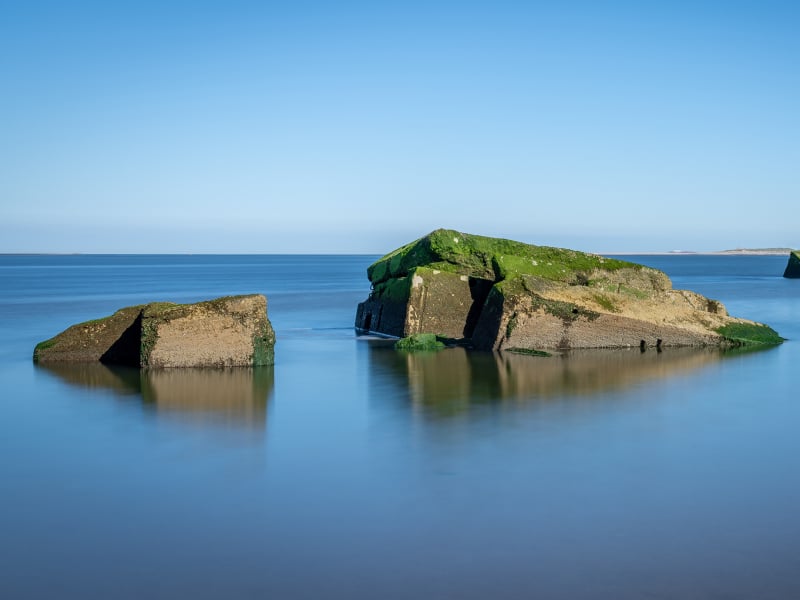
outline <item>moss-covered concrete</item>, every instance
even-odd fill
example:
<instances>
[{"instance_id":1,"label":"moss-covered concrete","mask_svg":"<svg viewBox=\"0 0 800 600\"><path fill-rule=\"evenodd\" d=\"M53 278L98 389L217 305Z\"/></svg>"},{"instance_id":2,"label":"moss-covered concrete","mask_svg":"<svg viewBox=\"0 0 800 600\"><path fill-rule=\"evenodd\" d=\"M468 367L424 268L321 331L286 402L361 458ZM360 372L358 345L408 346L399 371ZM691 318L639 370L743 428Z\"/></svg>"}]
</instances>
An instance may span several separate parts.
<instances>
[{"instance_id":1,"label":"moss-covered concrete","mask_svg":"<svg viewBox=\"0 0 800 600\"><path fill-rule=\"evenodd\" d=\"M138 365L138 346L137 333L140 317L144 304L120 309L108 316L90 320L74 325L57 335L36 345L33 352L33 362L102 362L132 366Z\"/></svg>"},{"instance_id":2,"label":"moss-covered concrete","mask_svg":"<svg viewBox=\"0 0 800 600\"><path fill-rule=\"evenodd\" d=\"M783 276L786 278L800 278L800 251L796 250L790 253L787 265Z\"/></svg>"},{"instance_id":3,"label":"moss-covered concrete","mask_svg":"<svg viewBox=\"0 0 800 600\"><path fill-rule=\"evenodd\" d=\"M189 367L260 366L273 364L275 336L266 312L266 298L262 295L231 296L193 304L178 304L161 302L124 308L107 317L75 325L54 337L35 346L33 357L35 362L101 362L106 364L142 367Z\"/></svg>"},{"instance_id":4,"label":"moss-covered concrete","mask_svg":"<svg viewBox=\"0 0 800 600\"><path fill-rule=\"evenodd\" d=\"M447 271L421 266L412 269L407 275L390 279L375 285L369 298L358 306L356 318L356 327L361 330L378 332L399 337L403 337L418 333L431 332L455 339L470 337L479 317L482 306L493 282Z\"/></svg>"},{"instance_id":5,"label":"moss-covered concrete","mask_svg":"<svg viewBox=\"0 0 800 600\"><path fill-rule=\"evenodd\" d=\"M474 235L441 228L382 257L367 269L373 289L369 298L358 306L356 327L400 337L418 333L442 334L478 349L525 349L532 350L584 348L662 348L680 346L711 346L728 347L747 343L776 344L783 339L767 327L729 316L722 303L685 290L675 290L665 273L642 265L573 250L525 244L517 241Z\"/></svg>"},{"instance_id":6,"label":"moss-covered concrete","mask_svg":"<svg viewBox=\"0 0 800 600\"><path fill-rule=\"evenodd\" d=\"M738 322L734 322L718 328L715 330L734 346L769 345L776 345L786 341L778 333L769 326L757 323Z\"/></svg>"},{"instance_id":7,"label":"moss-covered concrete","mask_svg":"<svg viewBox=\"0 0 800 600\"><path fill-rule=\"evenodd\" d=\"M639 270L646 268L636 264L567 249L532 245L510 240L469 234L447 229L439 229L382 257L368 268L368 276L371 282L376 285L389 279L407 276L412 269L422 266L488 280L499 281L513 275L527 274L562 282L579 282L582 274L586 280L594 270L612 271L625 268Z\"/></svg>"}]
</instances>

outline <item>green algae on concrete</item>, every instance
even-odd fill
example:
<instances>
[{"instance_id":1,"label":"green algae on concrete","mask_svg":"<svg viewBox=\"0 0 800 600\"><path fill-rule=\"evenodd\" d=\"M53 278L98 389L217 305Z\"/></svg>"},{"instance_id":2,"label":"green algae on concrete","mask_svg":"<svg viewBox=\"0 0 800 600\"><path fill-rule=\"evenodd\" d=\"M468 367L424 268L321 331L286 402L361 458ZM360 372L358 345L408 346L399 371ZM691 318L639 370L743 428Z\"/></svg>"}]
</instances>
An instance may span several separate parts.
<instances>
[{"instance_id":1,"label":"green algae on concrete","mask_svg":"<svg viewBox=\"0 0 800 600\"><path fill-rule=\"evenodd\" d=\"M800 278L800 251L795 250L790 253L788 261L783 277L788 278Z\"/></svg>"},{"instance_id":2,"label":"green algae on concrete","mask_svg":"<svg viewBox=\"0 0 800 600\"><path fill-rule=\"evenodd\" d=\"M384 301L395 302L406 302L408 298L409 292L411 285L412 277L406 276L382 281L374 285L373 296Z\"/></svg>"},{"instance_id":3,"label":"green algae on concrete","mask_svg":"<svg viewBox=\"0 0 800 600\"><path fill-rule=\"evenodd\" d=\"M503 351L512 353L538 357L550 357L553 355L551 353L544 351L535 349L512 347L503 349L505 350Z\"/></svg>"},{"instance_id":4,"label":"green algae on concrete","mask_svg":"<svg viewBox=\"0 0 800 600\"><path fill-rule=\"evenodd\" d=\"M120 309L108 316L82 322L74 325L57 335L36 345L33 354L33 362L88 362L110 360L122 364L130 364L135 361L129 355L130 331L138 326L137 320L144 305L138 305Z\"/></svg>"},{"instance_id":5,"label":"green algae on concrete","mask_svg":"<svg viewBox=\"0 0 800 600\"><path fill-rule=\"evenodd\" d=\"M412 352L423 351L436 351L445 348L445 344L439 340L436 334L430 333L421 333L408 336L399 340L395 344L395 349Z\"/></svg>"},{"instance_id":6,"label":"green algae on concrete","mask_svg":"<svg viewBox=\"0 0 800 600\"><path fill-rule=\"evenodd\" d=\"M531 350L589 348L659 348L685 346L731 347L744 344L776 344L783 340L774 331L728 315L723 304L690 291L674 290L667 274L644 265L567 249L531 245L510 240L468 234L448 229L439 229L380 258L366 270L373 287L369 297L358 306L355 325L359 329L400 337L434 331L475 349L502 350L511 347Z\"/></svg>"},{"instance_id":7,"label":"green algae on concrete","mask_svg":"<svg viewBox=\"0 0 800 600\"><path fill-rule=\"evenodd\" d=\"M275 335L271 327L253 335L253 352L250 359L252 366L269 366L274 365L274 357Z\"/></svg>"},{"instance_id":8,"label":"green algae on concrete","mask_svg":"<svg viewBox=\"0 0 800 600\"><path fill-rule=\"evenodd\" d=\"M735 322L719 328L716 331L734 346L776 345L781 343L786 340L769 326L757 323Z\"/></svg>"},{"instance_id":9,"label":"green algae on concrete","mask_svg":"<svg viewBox=\"0 0 800 600\"><path fill-rule=\"evenodd\" d=\"M454 230L439 229L384 256L368 268L368 277L374 285L392 278L407 276L412 269L419 266L495 281L503 280L512 274L517 275L524 274L537 276L554 281L569 282L577 281L579 274L588 274L595 270L612 271L625 268L636 269L647 269L641 265L571 250L544 246L537 246L511 240L462 233Z\"/></svg>"}]
</instances>

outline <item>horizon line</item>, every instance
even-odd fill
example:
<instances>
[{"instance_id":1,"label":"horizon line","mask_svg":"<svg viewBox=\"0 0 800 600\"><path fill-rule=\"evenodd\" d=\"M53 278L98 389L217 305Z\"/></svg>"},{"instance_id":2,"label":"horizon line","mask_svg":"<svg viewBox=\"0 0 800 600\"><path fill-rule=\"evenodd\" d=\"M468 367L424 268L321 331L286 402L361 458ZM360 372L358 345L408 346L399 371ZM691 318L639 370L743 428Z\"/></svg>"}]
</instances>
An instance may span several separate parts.
<instances>
[{"instance_id":1,"label":"horizon line","mask_svg":"<svg viewBox=\"0 0 800 600\"><path fill-rule=\"evenodd\" d=\"M78 252L0 252L0 256L372 256L376 255L383 256L380 252L222 252L204 251L192 252L188 251L172 252ZM707 251L679 250L663 251L582 251L588 254L619 256L690 256L694 255L709 256L717 255L726 256L746 255L753 256L781 256L789 254L795 250L788 248L738 249Z\"/></svg>"}]
</instances>

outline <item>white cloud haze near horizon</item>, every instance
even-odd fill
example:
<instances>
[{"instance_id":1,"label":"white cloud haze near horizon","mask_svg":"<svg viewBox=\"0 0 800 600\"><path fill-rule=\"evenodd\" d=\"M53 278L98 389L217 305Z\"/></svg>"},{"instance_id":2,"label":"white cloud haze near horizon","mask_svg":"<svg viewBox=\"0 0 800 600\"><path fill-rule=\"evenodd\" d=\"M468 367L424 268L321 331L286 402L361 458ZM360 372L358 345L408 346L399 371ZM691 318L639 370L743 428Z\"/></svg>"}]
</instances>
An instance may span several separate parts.
<instances>
[{"instance_id":1,"label":"white cloud haze near horizon","mask_svg":"<svg viewBox=\"0 0 800 600\"><path fill-rule=\"evenodd\" d=\"M382 253L440 227L604 253L800 246L794 207L797 203L800 128L799 9L791 3L671 3L660 6L582 3L549 7L516 3L293 3L284 7L271 3L52 3L35 1L5 8L0 24L1 82L0 252L232 252Z\"/></svg>"}]
</instances>

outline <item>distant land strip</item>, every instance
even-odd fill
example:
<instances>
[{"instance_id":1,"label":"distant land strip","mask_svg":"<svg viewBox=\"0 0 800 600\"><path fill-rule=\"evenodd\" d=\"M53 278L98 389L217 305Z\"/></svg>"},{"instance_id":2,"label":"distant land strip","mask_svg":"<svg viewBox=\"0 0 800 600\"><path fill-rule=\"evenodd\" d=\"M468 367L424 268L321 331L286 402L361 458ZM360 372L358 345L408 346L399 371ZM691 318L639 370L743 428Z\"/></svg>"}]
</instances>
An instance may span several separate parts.
<instances>
[{"instance_id":1,"label":"distant land strip","mask_svg":"<svg viewBox=\"0 0 800 600\"><path fill-rule=\"evenodd\" d=\"M679 250L656 252L609 252L600 254L616 255L621 256L629 255L633 256L638 255L671 255L737 255L768 256L787 256L792 252L792 248L761 248L759 249L741 248L739 249L734 249L718 251L701 251Z\"/></svg>"},{"instance_id":2,"label":"distant land strip","mask_svg":"<svg viewBox=\"0 0 800 600\"><path fill-rule=\"evenodd\" d=\"M748 255L787 255L792 252L792 248L774 248L752 249L741 248L739 249L726 250L718 252L714 252L711 254L725 254Z\"/></svg>"}]
</instances>

